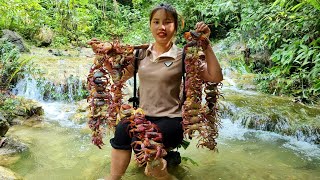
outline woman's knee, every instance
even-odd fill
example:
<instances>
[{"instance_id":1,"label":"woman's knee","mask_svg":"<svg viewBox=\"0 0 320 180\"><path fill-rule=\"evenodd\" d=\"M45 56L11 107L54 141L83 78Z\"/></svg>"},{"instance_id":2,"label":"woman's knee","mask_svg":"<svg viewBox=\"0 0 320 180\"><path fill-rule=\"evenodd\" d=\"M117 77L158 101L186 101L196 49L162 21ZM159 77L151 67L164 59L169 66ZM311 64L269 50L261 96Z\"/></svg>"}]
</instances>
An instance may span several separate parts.
<instances>
[{"instance_id":1,"label":"woman's knee","mask_svg":"<svg viewBox=\"0 0 320 180\"><path fill-rule=\"evenodd\" d=\"M131 123L123 122L119 122L116 127L114 137L110 141L112 147L116 149L129 150L131 150L131 143L132 139L129 134L129 124Z\"/></svg>"}]
</instances>

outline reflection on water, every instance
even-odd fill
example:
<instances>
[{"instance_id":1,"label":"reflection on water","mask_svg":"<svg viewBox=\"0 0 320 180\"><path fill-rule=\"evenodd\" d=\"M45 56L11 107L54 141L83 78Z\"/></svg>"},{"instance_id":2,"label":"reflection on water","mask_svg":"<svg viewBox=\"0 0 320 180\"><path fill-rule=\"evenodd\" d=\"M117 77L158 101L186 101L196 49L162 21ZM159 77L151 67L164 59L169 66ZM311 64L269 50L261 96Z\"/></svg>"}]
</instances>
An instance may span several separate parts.
<instances>
[{"instance_id":1,"label":"reflection on water","mask_svg":"<svg viewBox=\"0 0 320 180\"><path fill-rule=\"evenodd\" d=\"M108 167L109 161L109 152L110 146L107 144L102 151L91 144L89 134L80 134L80 129L74 129L66 128L55 125L50 125L43 128L33 129L21 127L14 127L11 134L19 137L23 141L29 142L30 147L30 151L22 155L23 156L20 161L15 164L10 168L21 175L26 179L34 180L53 179L61 180L68 179L92 179L101 177Z\"/></svg>"},{"instance_id":2,"label":"reflection on water","mask_svg":"<svg viewBox=\"0 0 320 180\"><path fill-rule=\"evenodd\" d=\"M196 141L192 141L190 147L186 150L180 149L181 156L190 158L197 162L198 166L184 160L181 165L168 170L179 179L188 180L200 179L269 179L320 179L320 149L318 146L300 142L291 141L289 137L284 137L273 133L258 131L251 131L241 128L227 120L223 120L223 124L218 141L219 154L205 149L196 149ZM41 128L34 129L16 126L10 129L10 134L18 137L30 145L30 151L22 155L21 159L9 168L23 176L27 180L41 180L45 179L60 180L88 180L97 179L105 176L109 172L110 156L110 152L111 148L108 142L109 136L104 140L106 144L101 150L91 144L89 134L83 132L82 128L71 128L55 123L49 123ZM143 169L138 167L132 161L124 178L132 180L137 179L149 179L143 175Z\"/></svg>"}]
</instances>

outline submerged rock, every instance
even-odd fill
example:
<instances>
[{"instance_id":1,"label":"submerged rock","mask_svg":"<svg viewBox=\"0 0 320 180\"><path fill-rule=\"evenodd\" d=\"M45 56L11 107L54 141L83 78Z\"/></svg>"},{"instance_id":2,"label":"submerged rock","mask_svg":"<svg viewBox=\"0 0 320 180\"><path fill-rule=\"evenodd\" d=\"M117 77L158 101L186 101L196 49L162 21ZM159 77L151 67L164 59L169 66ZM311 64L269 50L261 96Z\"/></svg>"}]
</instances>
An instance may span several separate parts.
<instances>
[{"instance_id":1,"label":"submerged rock","mask_svg":"<svg viewBox=\"0 0 320 180\"><path fill-rule=\"evenodd\" d=\"M27 145L23 143L18 140L11 137L7 137L4 144L0 149L0 156L3 155L12 155L18 153L24 152L28 150L28 146Z\"/></svg>"},{"instance_id":2,"label":"submerged rock","mask_svg":"<svg viewBox=\"0 0 320 180\"><path fill-rule=\"evenodd\" d=\"M14 172L9 169L8 169L4 167L0 166L0 179L3 180L22 180L23 178L18 175Z\"/></svg>"},{"instance_id":3,"label":"submerged rock","mask_svg":"<svg viewBox=\"0 0 320 180\"><path fill-rule=\"evenodd\" d=\"M83 124L87 122L88 121L89 109L89 105L86 100L82 100L82 101L77 102L77 108L76 113L71 116L70 119L71 120L76 123L79 124Z\"/></svg>"},{"instance_id":4,"label":"submerged rock","mask_svg":"<svg viewBox=\"0 0 320 180\"><path fill-rule=\"evenodd\" d=\"M88 113L75 113L74 115L70 117L71 120L77 124L83 124L87 122L88 120Z\"/></svg>"},{"instance_id":5,"label":"submerged rock","mask_svg":"<svg viewBox=\"0 0 320 180\"><path fill-rule=\"evenodd\" d=\"M10 137L5 137L4 142L0 148L0 166L4 166L7 167L12 164L16 163L21 157L20 151L21 152L23 152L27 150L28 148L27 146L23 144L16 140L14 140Z\"/></svg>"},{"instance_id":6,"label":"submerged rock","mask_svg":"<svg viewBox=\"0 0 320 180\"><path fill-rule=\"evenodd\" d=\"M23 120L22 125L25 125L31 127L40 127L42 126L43 118L44 120L43 116L39 116L35 115L30 117L26 119L24 119L24 122Z\"/></svg>"}]
</instances>

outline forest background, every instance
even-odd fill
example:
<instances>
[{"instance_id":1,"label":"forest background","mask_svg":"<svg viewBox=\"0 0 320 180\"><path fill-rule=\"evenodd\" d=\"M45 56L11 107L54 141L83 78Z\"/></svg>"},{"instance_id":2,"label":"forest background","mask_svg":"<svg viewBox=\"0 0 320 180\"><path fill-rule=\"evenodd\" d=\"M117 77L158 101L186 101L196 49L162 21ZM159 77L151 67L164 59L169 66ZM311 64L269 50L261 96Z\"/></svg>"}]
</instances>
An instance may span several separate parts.
<instances>
[{"instance_id":1,"label":"forest background","mask_svg":"<svg viewBox=\"0 0 320 180\"><path fill-rule=\"evenodd\" d=\"M177 10L185 22L184 28L179 28L176 43L182 46L184 42L182 33L193 29L196 22L203 21L209 25L212 31L210 39L214 42L222 42L221 50L230 55L234 54L229 48L235 44L240 44L243 54L236 56L229 56L230 65L241 72L247 72L256 74L254 80L259 90L271 94L292 96L298 101L311 104L319 104L320 95L320 0L210 0L206 1L186 0L167 0L166 2L172 4ZM49 38L51 42L47 45L55 48L78 47L87 47L86 42L93 37L105 40L111 40L116 37L120 38L122 42L130 44L139 44L150 42L152 38L149 32L149 15L151 8L164 1L155 0L28 0L0 0L0 30L9 29L19 33L31 45L42 46L39 40ZM1 41L0 66L1 83L6 84L7 88L13 87L22 74L21 72L28 70L24 66L27 60L19 60L12 46L5 42Z\"/></svg>"}]
</instances>

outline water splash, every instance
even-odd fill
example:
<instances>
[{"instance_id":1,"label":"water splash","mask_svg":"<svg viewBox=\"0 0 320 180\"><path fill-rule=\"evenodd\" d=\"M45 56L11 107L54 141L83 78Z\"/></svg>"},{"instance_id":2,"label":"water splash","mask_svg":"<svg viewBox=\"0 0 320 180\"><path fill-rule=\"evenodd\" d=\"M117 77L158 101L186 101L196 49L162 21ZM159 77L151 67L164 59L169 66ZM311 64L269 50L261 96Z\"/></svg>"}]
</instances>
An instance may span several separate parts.
<instances>
[{"instance_id":1,"label":"water splash","mask_svg":"<svg viewBox=\"0 0 320 180\"><path fill-rule=\"evenodd\" d=\"M86 126L86 124L77 124L70 119L71 116L76 113L76 105L74 104L69 104L71 103L66 104L59 102L41 102L41 104L44 110L45 114L45 120L49 122L56 122L63 127L74 128L82 128Z\"/></svg>"},{"instance_id":2,"label":"water splash","mask_svg":"<svg viewBox=\"0 0 320 180\"><path fill-rule=\"evenodd\" d=\"M230 90L244 94L253 95L257 95L258 93L256 91L244 90L238 88L236 82L234 80L227 76L224 76L224 79L222 83L224 84L223 88L221 89L226 90L226 89Z\"/></svg>"}]
</instances>

